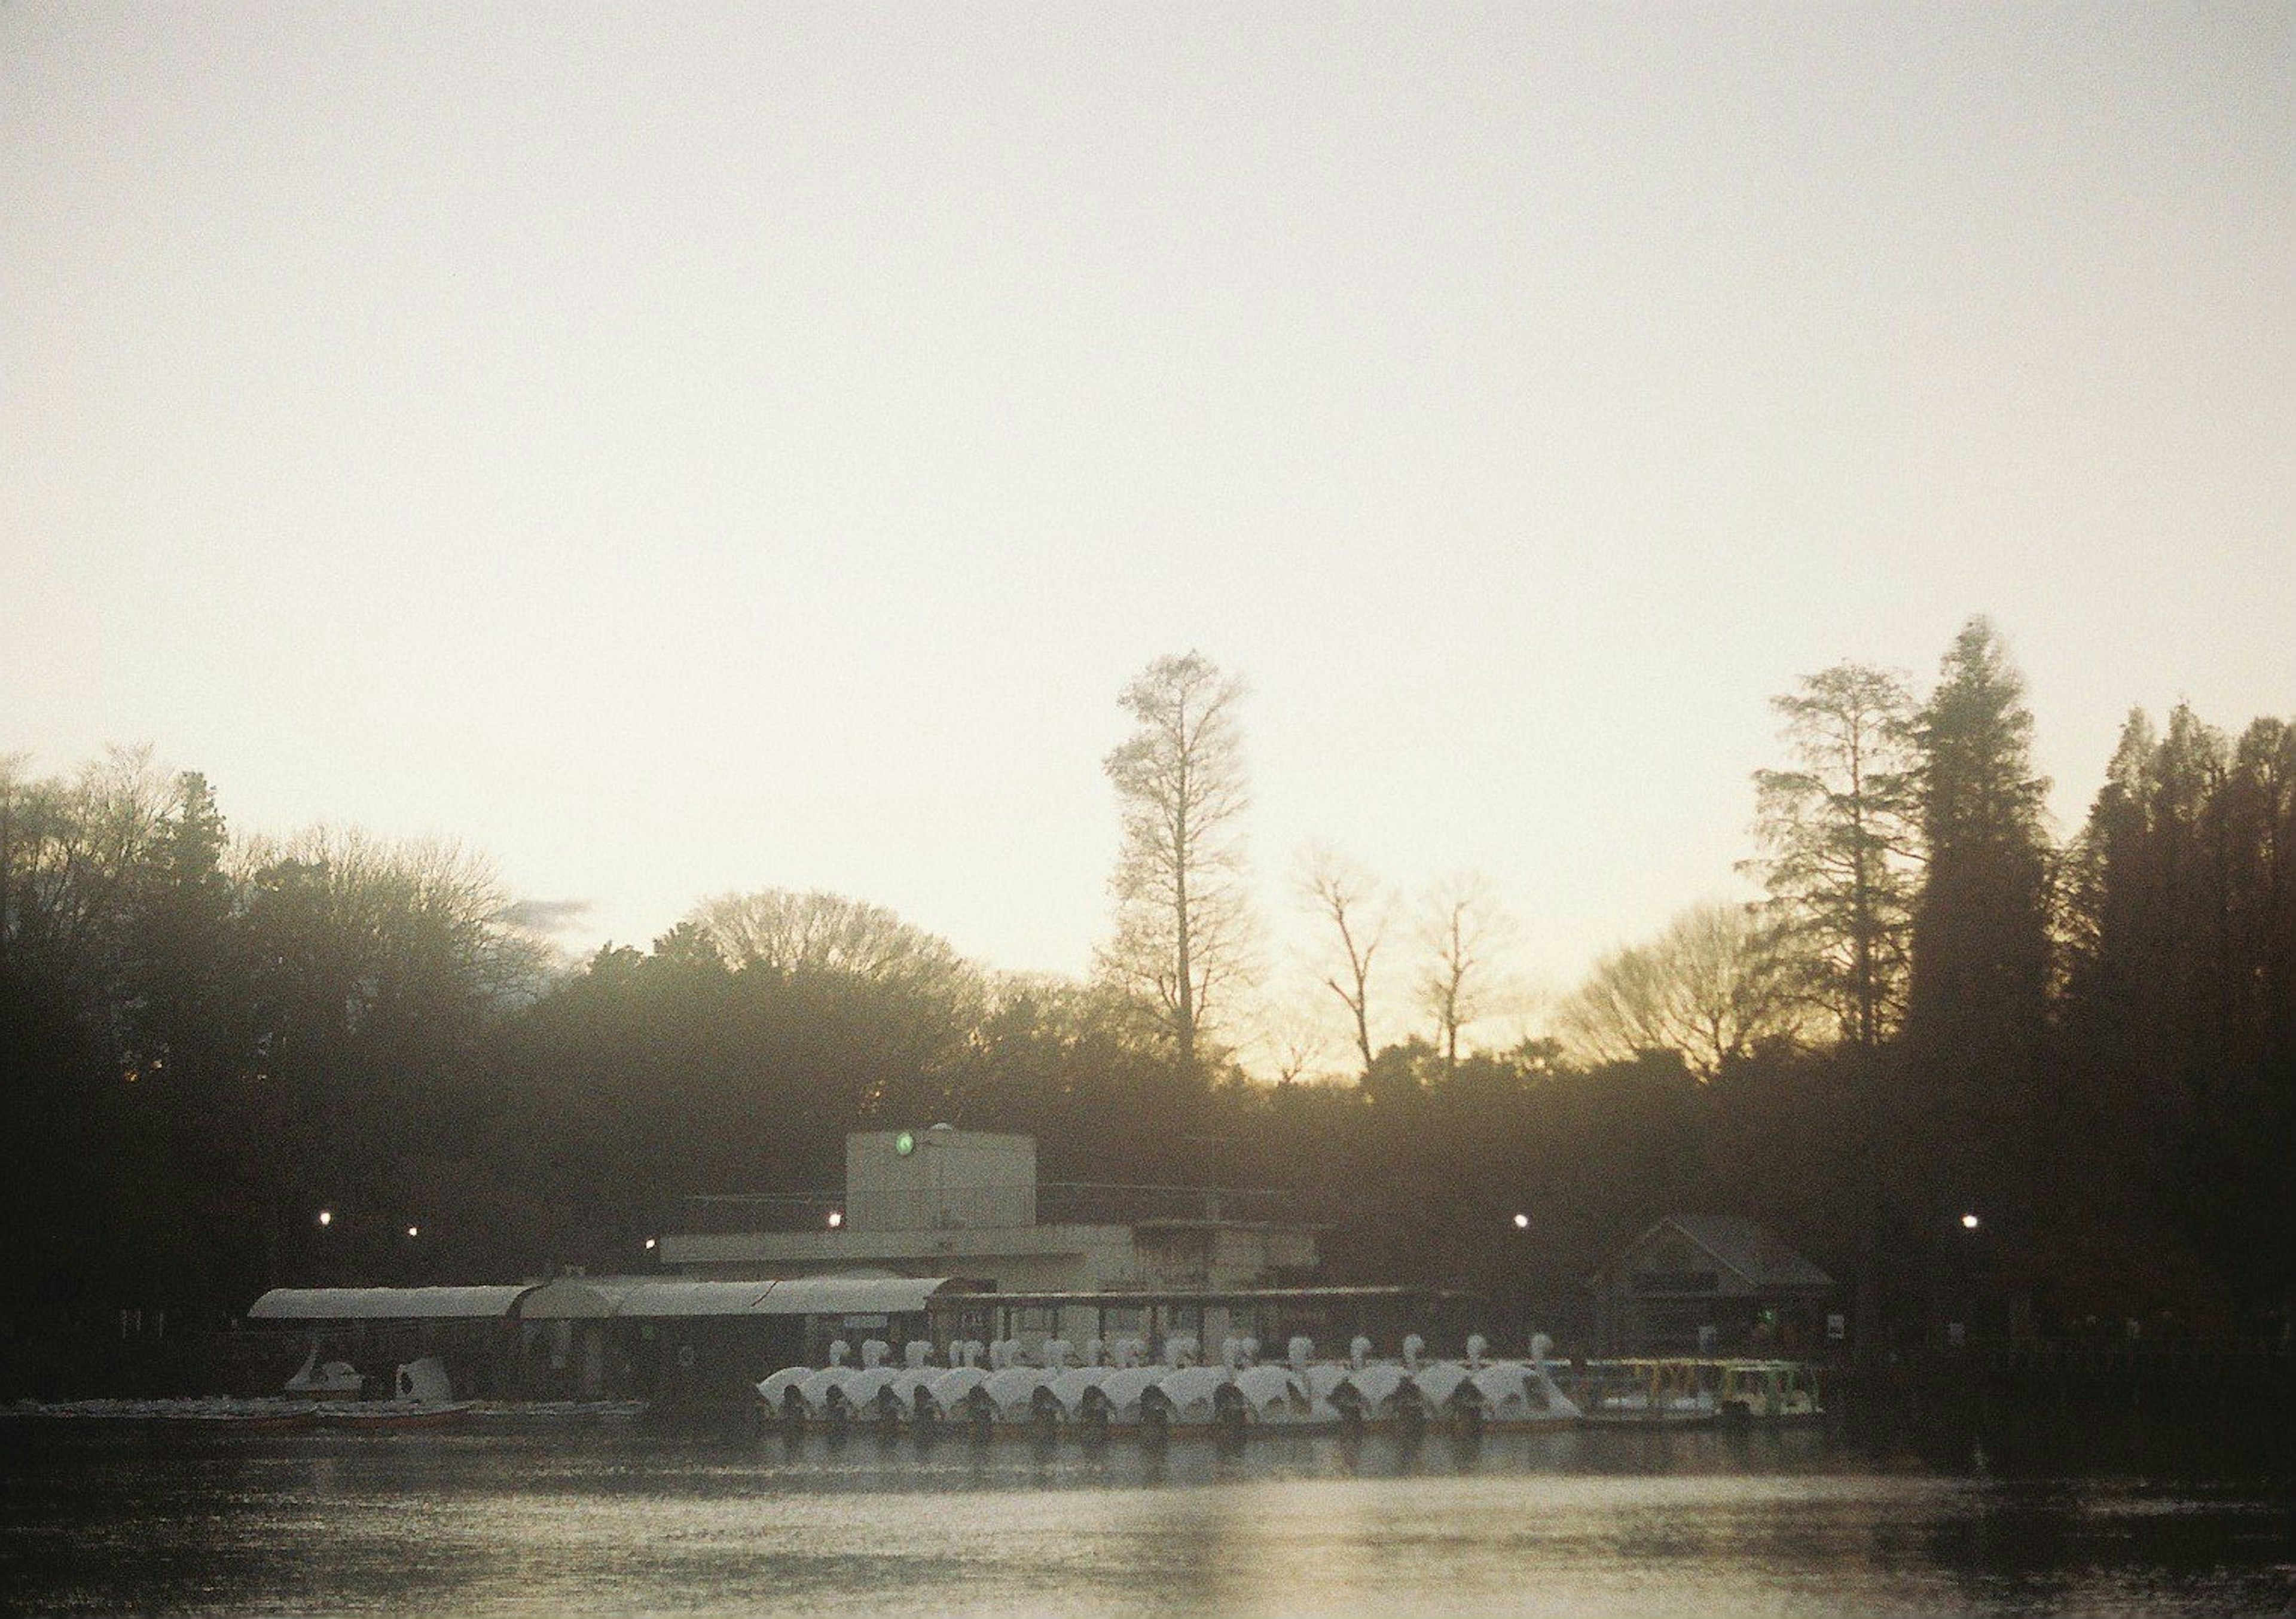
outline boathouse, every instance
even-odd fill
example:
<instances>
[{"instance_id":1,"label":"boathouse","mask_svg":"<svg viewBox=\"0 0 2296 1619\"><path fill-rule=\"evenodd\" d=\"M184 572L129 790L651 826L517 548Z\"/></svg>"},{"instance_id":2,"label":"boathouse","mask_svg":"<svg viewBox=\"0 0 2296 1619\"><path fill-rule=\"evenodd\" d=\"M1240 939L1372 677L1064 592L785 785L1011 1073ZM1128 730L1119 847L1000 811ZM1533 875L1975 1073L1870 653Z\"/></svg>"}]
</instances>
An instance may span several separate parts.
<instances>
[{"instance_id":1,"label":"boathouse","mask_svg":"<svg viewBox=\"0 0 2296 1619\"><path fill-rule=\"evenodd\" d=\"M996 1337L1033 1345L1051 1338L1189 1337L1210 1348L1235 1335L1264 1337L1313 1321L1324 1329L1376 1320L1420 1297L1409 1289L1318 1289L1315 1228L1274 1217L1275 1192L1252 1189L1039 1182L1034 1137L935 1127L849 1134L844 1187L828 1193L732 1194L688 1199L681 1225L650 1244L663 1275L562 1277L501 1287L274 1289L254 1304L250 1320L293 1326L376 1382L419 1354L443 1360L459 1391L530 1397L626 1395L701 1404L741 1399L759 1377L785 1364L822 1362L831 1344Z\"/></svg>"},{"instance_id":2,"label":"boathouse","mask_svg":"<svg viewBox=\"0 0 2296 1619\"><path fill-rule=\"evenodd\" d=\"M1648 1228L1591 1282L1595 1296L1598 1340L1605 1353L1619 1354L1809 1353L1823 1341L1825 1304L1834 1292L1833 1279L1754 1220L1732 1216L1674 1214Z\"/></svg>"},{"instance_id":3,"label":"boathouse","mask_svg":"<svg viewBox=\"0 0 2296 1619\"><path fill-rule=\"evenodd\" d=\"M1063 1303L1067 1299L1152 1293L1201 1296L1185 1329L1213 1342L1228 1333L1226 1294L1313 1284L1319 1259L1314 1227L1274 1217L1275 1192L1255 1189L1039 1182L1034 1137L935 1127L848 1135L845 1185L840 1195L729 1196L693 1199L685 1206L690 1229L662 1235L658 1250L663 1265L695 1280L755 1281L831 1277L959 1278L955 1292L1025 1296L1036 1301L1007 1313L1008 1336L1022 1340L1104 1336L1104 1311L1126 1306Z\"/></svg>"},{"instance_id":4,"label":"boathouse","mask_svg":"<svg viewBox=\"0 0 2296 1619\"><path fill-rule=\"evenodd\" d=\"M1395 1307L1398 1290L1316 1290L1314 1228L1271 1217L1272 1193L1254 1190L1039 1182L1032 1136L936 1128L849 1134L845 1186L835 1193L732 1195L690 1199L685 1230L664 1232L652 1247L667 1275L585 1276L494 1287L273 1289L254 1304L250 1320L302 1329L316 1350L348 1361L380 1388L399 1363L426 1355L444 1361L458 1391L529 1398L632 1395L676 1403L738 1401L763 1374L790 1363L821 1363L832 1342L933 1340L993 1335L1028 1343L1135 1334L1160 1344L1169 1334L1215 1345L1234 1334L1269 1334L1297 1320L1350 1321Z\"/></svg>"}]
</instances>

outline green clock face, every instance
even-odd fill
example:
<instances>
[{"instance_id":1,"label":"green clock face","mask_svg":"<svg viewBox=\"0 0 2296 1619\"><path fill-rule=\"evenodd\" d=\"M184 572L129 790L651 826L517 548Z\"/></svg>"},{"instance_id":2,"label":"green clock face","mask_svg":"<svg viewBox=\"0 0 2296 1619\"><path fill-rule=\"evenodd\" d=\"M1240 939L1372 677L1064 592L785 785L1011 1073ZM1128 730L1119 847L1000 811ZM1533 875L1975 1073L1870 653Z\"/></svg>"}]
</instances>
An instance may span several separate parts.
<instances>
[{"instance_id":1,"label":"green clock face","mask_svg":"<svg viewBox=\"0 0 2296 1619\"><path fill-rule=\"evenodd\" d=\"M905 1157L911 1155L914 1150L916 1143L913 1132L905 1130L897 1134L894 1144L897 1154Z\"/></svg>"}]
</instances>

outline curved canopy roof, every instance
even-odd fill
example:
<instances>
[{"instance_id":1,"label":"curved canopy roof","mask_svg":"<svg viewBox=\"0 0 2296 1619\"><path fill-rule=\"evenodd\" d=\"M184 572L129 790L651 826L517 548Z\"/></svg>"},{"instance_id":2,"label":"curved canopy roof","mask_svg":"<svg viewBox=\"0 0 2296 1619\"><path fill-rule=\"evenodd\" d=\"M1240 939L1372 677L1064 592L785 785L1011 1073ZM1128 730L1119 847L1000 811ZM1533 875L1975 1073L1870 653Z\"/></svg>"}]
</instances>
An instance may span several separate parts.
<instances>
[{"instance_id":1,"label":"curved canopy roof","mask_svg":"<svg viewBox=\"0 0 2296 1619\"><path fill-rule=\"evenodd\" d=\"M624 1319L914 1313L924 1311L927 1300L947 1284L946 1279L861 1277L819 1277L769 1281L566 1278L537 1288L524 1300L519 1313L526 1320L620 1318Z\"/></svg>"},{"instance_id":2,"label":"curved canopy roof","mask_svg":"<svg viewBox=\"0 0 2296 1619\"><path fill-rule=\"evenodd\" d=\"M776 1281L755 1307L755 1312L772 1315L915 1313L924 1311L928 1300L947 1285L947 1280L872 1277L811 1277Z\"/></svg>"},{"instance_id":3,"label":"curved canopy roof","mask_svg":"<svg viewBox=\"0 0 2296 1619\"><path fill-rule=\"evenodd\" d=\"M521 1285L393 1288L275 1288L262 1295L249 1310L250 1319L311 1321L480 1319L505 1317L521 1296L531 1290L531 1284Z\"/></svg>"}]
</instances>

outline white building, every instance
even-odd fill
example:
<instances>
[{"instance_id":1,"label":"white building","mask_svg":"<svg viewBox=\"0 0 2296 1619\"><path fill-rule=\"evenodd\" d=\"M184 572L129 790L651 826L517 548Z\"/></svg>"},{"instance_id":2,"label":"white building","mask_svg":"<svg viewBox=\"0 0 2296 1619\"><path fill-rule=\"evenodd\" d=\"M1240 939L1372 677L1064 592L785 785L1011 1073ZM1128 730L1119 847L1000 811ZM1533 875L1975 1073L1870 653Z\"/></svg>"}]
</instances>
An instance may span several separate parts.
<instances>
[{"instance_id":1,"label":"white building","mask_svg":"<svg viewBox=\"0 0 2296 1619\"><path fill-rule=\"evenodd\" d=\"M807 1229L688 1231L663 1235L658 1253L663 1264L694 1278L752 1280L840 1274L956 1278L983 1290L1008 1293L1083 1293L1241 1289L1293 1284L1308 1280L1318 1262L1314 1230L1304 1224L1234 1216L1236 1203L1259 1195L1186 1188L1119 1186L1039 1187L1032 1136L932 1129L849 1134L844 1200L806 1221ZM764 1227L766 1210L787 1214L789 1205L761 1200L718 1206L756 1214L748 1223ZM1055 1219L1040 1221L1040 1203L1056 1203Z\"/></svg>"}]
</instances>

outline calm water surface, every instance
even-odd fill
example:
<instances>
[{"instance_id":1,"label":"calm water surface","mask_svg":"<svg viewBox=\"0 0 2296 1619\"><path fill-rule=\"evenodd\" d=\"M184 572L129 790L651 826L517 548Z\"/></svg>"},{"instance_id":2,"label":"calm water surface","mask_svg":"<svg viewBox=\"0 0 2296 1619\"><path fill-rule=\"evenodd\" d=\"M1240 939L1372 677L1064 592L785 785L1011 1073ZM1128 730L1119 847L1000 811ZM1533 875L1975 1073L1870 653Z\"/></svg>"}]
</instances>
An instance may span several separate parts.
<instances>
[{"instance_id":1,"label":"calm water surface","mask_svg":"<svg viewBox=\"0 0 2296 1619\"><path fill-rule=\"evenodd\" d=\"M0 1607L31 1612L788 1613L884 1615L955 1613L1352 1615L2244 1614L2296 1613L2296 1500L2283 1476L2011 1468L1973 1453L1959 1466L1851 1450L1818 1434L1581 1433L1490 1438L1470 1452L1442 1441L1258 1440L1238 1457L1177 1441L1159 1459L1120 1439L1103 1451L824 1440L682 1441L635 1431L199 1436L37 1424L9 1435L0 1517Z\"/></svg>"}]
</instances>

